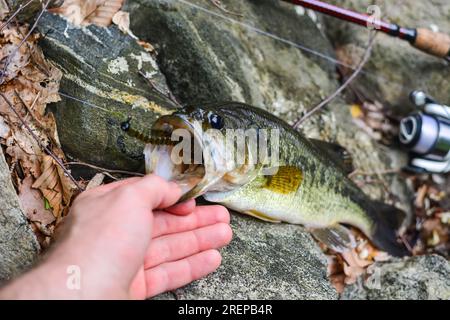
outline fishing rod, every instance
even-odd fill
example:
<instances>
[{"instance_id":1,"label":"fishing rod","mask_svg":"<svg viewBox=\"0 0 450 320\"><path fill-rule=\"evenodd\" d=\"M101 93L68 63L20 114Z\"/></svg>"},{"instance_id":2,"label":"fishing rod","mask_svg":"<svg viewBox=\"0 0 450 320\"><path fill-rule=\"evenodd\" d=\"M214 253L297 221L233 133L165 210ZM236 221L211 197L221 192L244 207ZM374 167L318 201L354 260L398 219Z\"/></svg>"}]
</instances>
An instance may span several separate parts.
<instances>
[{"instance_id":1,"label":"fishing rod","mask_svg":"<svg viewBox=\"0 0 450 320\"><path fill-rule=\"evenodd\" d=\"M408 41L414 47L429 54L446 60L450 62L450 37L446 34L434 31L424 28L410 28L402 27L396 24L380 20L366 14L360 13L336 6L331 4L316 0L282 0L284 1L310 9L339 19L366 27L371 26L372 28L394 37Z\"/></svg>"}]
</instances>

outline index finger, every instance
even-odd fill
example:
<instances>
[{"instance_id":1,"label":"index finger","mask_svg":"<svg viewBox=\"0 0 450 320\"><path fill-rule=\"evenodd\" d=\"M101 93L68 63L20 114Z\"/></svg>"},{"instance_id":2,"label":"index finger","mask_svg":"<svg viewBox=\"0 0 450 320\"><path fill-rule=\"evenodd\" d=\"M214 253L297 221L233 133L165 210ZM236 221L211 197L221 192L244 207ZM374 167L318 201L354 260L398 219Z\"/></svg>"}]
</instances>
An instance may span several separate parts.
<instances>
[{"instance_id":1,"label":"index finger","mask_svg":"<svg viewBox=\"0 0 450 320\"><path fill-rule=\"evenodd\" d=\"M195 210L196 206L196 202L194 198L189 200L175 204L175 205L165 209L165 211L166 211L172 214L179 215L186 215L191 213Z\"/></svg>"}]
</instances>

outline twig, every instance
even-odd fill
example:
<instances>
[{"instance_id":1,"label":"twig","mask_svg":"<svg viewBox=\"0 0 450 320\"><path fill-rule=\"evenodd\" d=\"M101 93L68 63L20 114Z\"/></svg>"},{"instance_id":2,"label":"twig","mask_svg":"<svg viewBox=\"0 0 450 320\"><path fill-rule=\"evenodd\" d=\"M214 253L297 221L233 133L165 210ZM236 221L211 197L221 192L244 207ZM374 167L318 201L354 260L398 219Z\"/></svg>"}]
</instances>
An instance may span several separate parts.
<instances>
[{"instance_id":1,"label":"twig","mask_svg":"<svg viewBox=\"0 0 450 320\"><path fill-rule=\"evenodd\" d=\"M45 150L48 155L53 158L53 159L61 168L64 172L72 181L79 190L84 191L84 188L80 185L66 168L59 158L46 146L43 144L30 127L24 120L20 115L13 105L4 94L0 92L0 96L3 98L10 108L18 118L21 122L24 127L25 127L41 148Z\"/></svg>"},{"instance_id":2,"label":"twig","mask_svg":"<svg viewBox=\"0 0 450 320\"><path fill-rule=\"evenodd\" d=\"M39 123L33 113L33 108L34 110L35 105L40 97L42 90L38 92L30 107L20 98L22 100L22 104L26 107L28 112L29 112L29 115ZM24 119L26 122L28 119L28 115L26 115ZM15 89L15 94L20 97L20 96Z\"/></svg>"},{"instance_id":3,"label":"twig","mask_svg":"<svg viewBox=\"0 0 450 320\"><path fill-rule=\"evenodd\" d=\"M133 172L121 170L109 169L101 167L86 163L78 161L75 161L71 162L67 162L64 164L69 165L77 165L89 167L93 169L107 173L112 173L123 174L133 176L144 176L144 174L136 172Z\"/></svg>"},{"instance_id":4,"label":"twig","mask_svg":"<svg viewBox=\"0 0 450 320\"><path fill-rule=\"evenodd\" d=\"M11 54L9 54L4 66L4 67L0 75L0 84L2 84L8 67L11 62L12 59L32 33L37 26L38 23L43 14L47 8L51 0L47 0L38 16L37 16L36 20L25 37L23 38L19 44L14 50Z\"/></svg>"},{"instance_id":5,"label":"twig","mask_svg":"<svg viewBox=\"0 0 450 320\"><path fill-rule=\"evenodd\" d=\"M406 238L404 234L403 233L400 237L401 240L403 244L404 244L406 248L409 252L409 253L413 253L413 248L409 242Z\"/></svg>"},{"instance_id":6,"label":"twig","mask_svg":"<svg viewBox=\"0 0 450 320\"><path fill-rule=\"evenodd\" d=\"M293 126L294 130L307 119L317 112L334 99L357 77L366 63L370 57L375 38L376 34L375 32L370 35L369 42L364 55L362 59L357 67L350 77L331 95L305 114L304 116L296 120Z\"/></svg>"},{"instance_id":7,"label":"twig","mask_svg":"<svg viewBox=\"0 0 450 320\"><path fill-rule=\"evenodd\" d=\"M95 9L94 9L88 14L84 17L82 23L84 22L94 14L101 6L105 5L105 4L107 0L104 0L104 1L96 5Z\"/></svg>"},{"instance_id":8,"label":"twig","mask_svg":"<svg viewBox=\"0 0 450 320\"><path fill-rule=\"evenodd\" d=\"M14 90L14 92L20 103L24 106L28 113L29 114L25 115L24 121L26 121L28 120L27 116L30 115L33 120L40 126L44 129L45 129L41 122L37 119L31 109L25 102L17 91L18 90ZM33 106L40 94L40 92L39 92L36 97L33 103Z\"/></svg>"},{"instance_id":9,"label":"twig","mask_svg":"<svg viewBox=\"0 0 450 320\"><path fill-rule=\"evenodd\" d=\"M2 31L17 15L19 13L35 0L30 0L25 4L20 4L20 5L13 14L9 17L7 21L0 26L0 31Z\"/></svg>"},{"instance_id":10,"label":"twig","mask_svg":"<svg viewBox=\"0 0 450 320\"><path fill-rule=\"evenodd\" d=\"M107 176L116 181L120 180L120 179L107 172L103 171L101 173L105 175L106 176Z\"/></svg>"},{"instance_id":11,"label":"twig","mask_svg":"<svg viewBox=\"0 0 450 320\"><path fill-rule=\"evenodd\" d=\"M54 145L59 146L59 142L55 140L53 136L53 132L43 124L42 123L34 114L32 110L36 102L40 95L41 90L37 95L31 107L28 106L17 91L15 89L14 92L20 103L24 106L28 113L28 114L25 115L24 122L28 122L28 117L26 116L30 115L31 117L37 124L47 135L48 137Z\"/></svg>"}]
</instances>

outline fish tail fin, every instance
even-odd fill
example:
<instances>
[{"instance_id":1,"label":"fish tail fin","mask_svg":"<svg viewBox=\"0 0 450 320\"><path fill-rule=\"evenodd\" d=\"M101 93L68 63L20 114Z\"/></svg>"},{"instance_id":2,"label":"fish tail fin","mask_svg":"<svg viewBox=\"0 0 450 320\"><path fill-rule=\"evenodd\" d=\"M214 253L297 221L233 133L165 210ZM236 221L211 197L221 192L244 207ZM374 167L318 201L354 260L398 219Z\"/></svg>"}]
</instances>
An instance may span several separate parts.
<instances>
[{"instance_id":1,"label":"fish tail fin","mask_svg":"<svg viewBox=\"0 0 450 320\"><path fill-rule=\"evenodd\" d=\"M375 200L369 213L375 221L375 229L372 235L371 239L374 244L382 250L388 252L391 256L401 257L411 255L404 245L404 244L397 242L397 233L405 218L406 214L401 210L395 207Z\"/></svg>"}]
</instances>

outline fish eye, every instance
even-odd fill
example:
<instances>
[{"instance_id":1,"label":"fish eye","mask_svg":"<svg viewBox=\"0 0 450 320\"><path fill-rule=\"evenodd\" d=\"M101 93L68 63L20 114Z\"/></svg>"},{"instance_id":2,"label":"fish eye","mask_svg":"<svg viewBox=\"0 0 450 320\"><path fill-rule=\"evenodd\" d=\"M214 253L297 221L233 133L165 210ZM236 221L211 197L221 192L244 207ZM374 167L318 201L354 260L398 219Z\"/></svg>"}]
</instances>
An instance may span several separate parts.
<instances>
[{"instance_id":1,"label":"fish eye","mask_svg":"<svg viewBox=\"0 0 450 320\"><path fill-rule=\"evenodd\" d=\"M129 118L128 120L123 122L120 124L121 130L126 131L128 131L129 130L131 126L130 121L131 119Z\"/></svg>"},{"instance_id":2,"label":"fish eye","mask_svg":"<svg viewBox=\"0 0 450 320\"><path fill-rule=\"evenodd\" d=\"M208 119L210 124L212 128L217 129L222 129L224 125L224 122L222 117L216 114L212 113L208 115Z\"/></svg>"}]
</instances>

